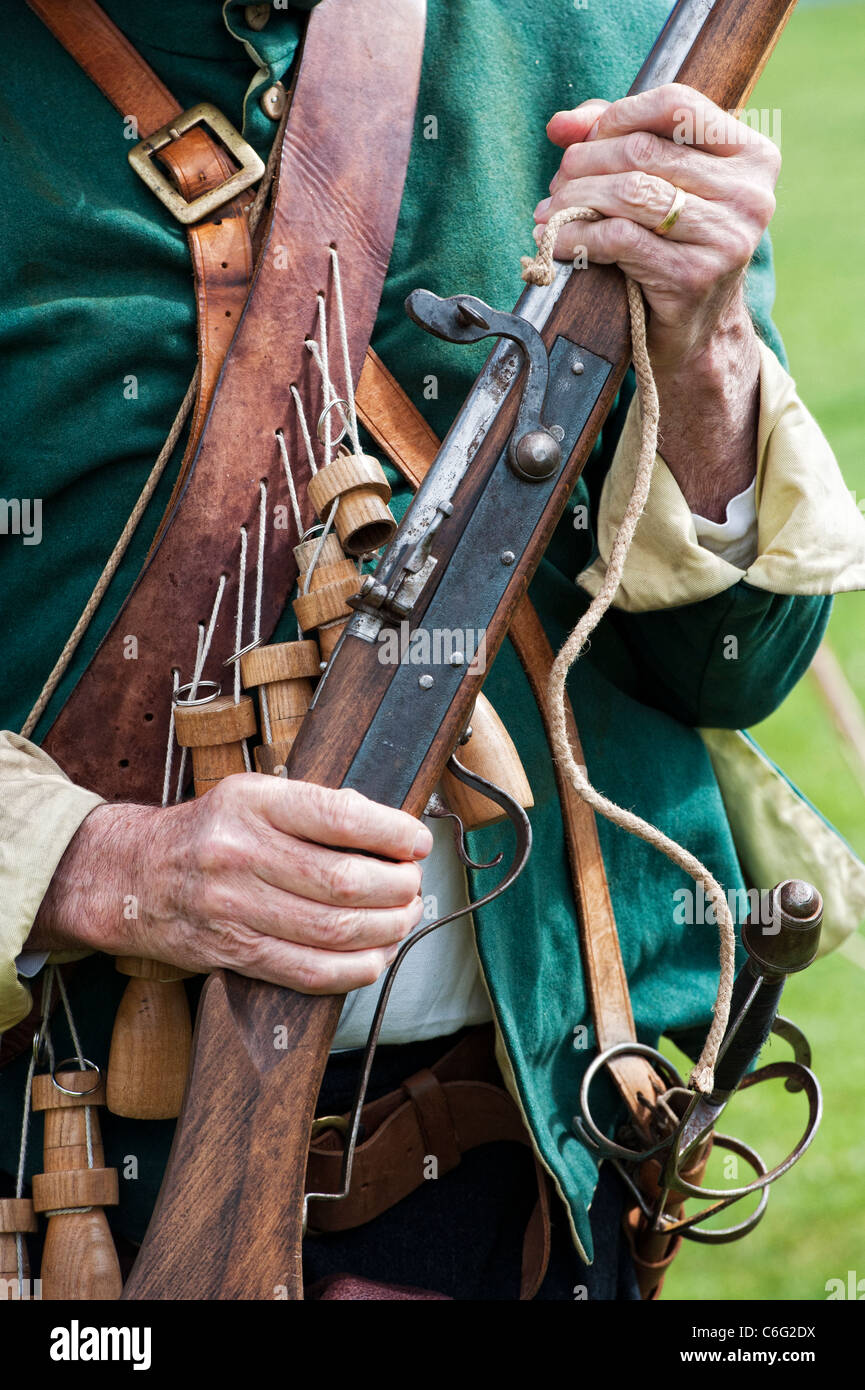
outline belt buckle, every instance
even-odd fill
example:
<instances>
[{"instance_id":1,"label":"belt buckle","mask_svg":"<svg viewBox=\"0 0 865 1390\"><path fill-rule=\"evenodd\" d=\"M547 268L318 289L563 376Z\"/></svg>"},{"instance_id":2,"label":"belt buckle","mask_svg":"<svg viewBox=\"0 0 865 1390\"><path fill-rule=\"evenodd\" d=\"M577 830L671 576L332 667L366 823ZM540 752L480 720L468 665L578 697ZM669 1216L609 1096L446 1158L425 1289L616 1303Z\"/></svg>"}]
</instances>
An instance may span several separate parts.
<instances>
[{"instance_id":1,"label":"belt buckle","mask_svg":"<svg viewBox=\"0 0 865 1390\"><path fill-rule=\"evenodd\" d=\"M212 213L257 181L264 172L264 163L255 151L221 112L210 103L198 103L131 148L128 155L130 165L180 223L187 225L195 223ZM206 125L240 167L218 186L188 202L155 163L152 157L196 125Z\"/></svg>"}]
</instances>

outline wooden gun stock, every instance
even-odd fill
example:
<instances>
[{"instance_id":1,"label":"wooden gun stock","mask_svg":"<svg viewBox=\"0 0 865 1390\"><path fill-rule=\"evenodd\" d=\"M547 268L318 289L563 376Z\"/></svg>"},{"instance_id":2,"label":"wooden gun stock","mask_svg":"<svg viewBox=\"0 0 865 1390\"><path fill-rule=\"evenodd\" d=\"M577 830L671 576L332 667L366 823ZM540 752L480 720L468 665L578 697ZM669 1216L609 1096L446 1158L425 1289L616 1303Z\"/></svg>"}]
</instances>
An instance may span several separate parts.
<instances>
[{"instance_id":1,"label":"wooden gun stock","mask_svg":"<svg viewBox=\"0 0 865 1390\"><path fill-rule=\"evenodd\" d=\"M316 1099L342 1005L342 997L312 998L220 970L209 978L202 997L193 1047L193 1064L166 1176L148 1233L123 1295L126 1299L302 1299L301 1244L306 1158ZM623 278L618 269L594 266L570 277L541 331L548 351L561 339L609 367L528 544L515 558L506 588L486 628L487 661L492 661L610 409L630 361L629 321ZM632 91L674 79L698 88L724 109L741 110L794 7L790 0L679 0ZM383 801L391 798L357 761L374 720L381 716L395 668L380 664L377 645L349 634L343 638L295 744L289 767L290 776L335 787L349 783ZM514 423L518 391L511 390L491 423L454 498L454 512L437 533L433 549L438 581L425 587L412 621L421 623L505 449ZM422 698L415 701L417 765L405 774L395 801L419 817L467 720L483 676L467 668L444 715L432 726Z\"/></svg>"}]
</instances>

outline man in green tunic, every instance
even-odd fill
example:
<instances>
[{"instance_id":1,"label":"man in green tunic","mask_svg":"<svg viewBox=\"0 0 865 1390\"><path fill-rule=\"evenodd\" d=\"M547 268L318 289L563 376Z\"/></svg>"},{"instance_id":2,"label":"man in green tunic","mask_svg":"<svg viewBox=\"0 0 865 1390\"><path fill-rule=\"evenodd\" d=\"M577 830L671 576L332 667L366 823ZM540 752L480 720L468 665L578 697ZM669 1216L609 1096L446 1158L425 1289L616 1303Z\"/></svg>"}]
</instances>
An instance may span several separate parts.
<instances>
[{"instance_id":1,"label":"man in green tunic","mask_svg":"<svg viewBox=\"0 0 865 1390\"><path fill-rule=\"evenodd\" d=\"M438 433L446 431L479 366L478 356L418 333L401 308L410 289L468 290L501 309L512 305L533 209L539 229L559 207L591 205L604 220L561 232L556 254L619 265L642 286L649 309L649 345L661 403L661 455L617 602L568 682L593 782L695 852L729 891L744 886L722 801L698 725L737 730L767 716L807 667L827 622L832 593L865 583L865 529L820 431L796 396L770 316L773 271L767 237L780 155L770 142L683 88L621 100L665 19L665 0L634 6L599 0L584 9L511 0L431 0L415 132L401 216L372 344ZM162 442L195 362L194 306L183 232L128 168L122 121L28 9L4 13L2 178L6 190L1 338L5 494L42 528L4 537L0 566L4 666L0 750L4 852L0 867L0 1029L14 1026L30 1008L27 978L65 953L143 954L201 972L222 966L309 992L350 992L337 1037L328 1098L336 1102L365 1034L379 975L433 898L442 912L467 901L465 880L444 842L406 816L347 794L298 785L234 777L200 801L166 809L111 805L71 783L37 747L126 597L161 517L176 471L169 467L98 612L30 741L17 736L113 547ZM535 1147L560 1194L554 1262L541 1297L634 1297L633 1279L618 1244L622 1198L598 1168L571 1128L575 1097L590 1053L573 1045L589 1019L557 793L539 716L522 671L506 645L484 687L506 720L533 785L535 849L529 869L505 898L430 939L412 955L385 1024L381 1090L440 1055L461 1029L493 1019ZM516 1236L525 1217L527 1165L497 1145L345 1240L313 1242L311 1274L342 1268L463 1298L514 1297ZM265 94L289 78L310 5L245 6L233 0L106 0L105 10L184 106L213 101L264 158L275 131ZM688 879L641 842L604 823L600 833L640 1040L654 1044L662 1031L693 1041L705 1029L717 979L716 928L676 913ZM533 582L532 596L555 648L601 583L633 472L639 424L627 384ZM117 1231L140 1240L160 1178L172 1126L104 1117L107 1162L139 1155L138 1180L123 1183ZM89 955L73 979L73 1004L88 1055L104 1062L121 979L102 955ZM22 1088L5 1086L2 1167L15 1171L13 1107ZM666 236L657 232L680 188L686 195L680 217ZM478 835L479 858L497 845L496 829ZM116 907L131 892L140 915L128 921Z\"/></svg>"}]
</instances>

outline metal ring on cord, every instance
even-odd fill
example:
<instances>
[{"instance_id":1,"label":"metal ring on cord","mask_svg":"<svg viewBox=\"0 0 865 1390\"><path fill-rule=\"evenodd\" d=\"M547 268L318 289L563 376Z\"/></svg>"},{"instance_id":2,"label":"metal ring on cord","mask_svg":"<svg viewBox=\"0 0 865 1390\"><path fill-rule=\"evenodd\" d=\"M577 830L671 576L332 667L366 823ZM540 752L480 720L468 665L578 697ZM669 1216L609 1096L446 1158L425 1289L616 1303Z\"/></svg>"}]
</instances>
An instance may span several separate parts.
<instances>
[{"instance_id":1,"label":"metal ring on cord","mask_svg":"<svg viewBox=\"0 0 865 1390\"><path fill-rule=\"evenodd\" d=\"M66 1094L78 1096L91 1094L97 1090L101 1083L101 1069L88 1058L69 1057L54 1065L51 1072L52 1083L57 1089ZM78 1066L82 1072L89 1070L96 1074L96 1080L94 1085L83 1091L79 1091L64 1087L56 1079L58 1071L62 1071L73 1064Z\"/></svg>"},{"instance_id":2,"label":"metal ring on cord","mask_svg":"<svg viewBox=\"0 0 865 1390\"><path fill-rule=\"evenodd\" d=\"M338 405L345 411L350 410L349 402L343 398L334 397L324 408L321 413L317 425L317 433L319 441L323 442L323 425L331 409ZM336 446L344 439L348 432L348 421L343 413L343 424L339 436L331 441L332 446Z\"/></svg>"},{"instance_id":3,"label":"metal ring on cord","mask_svg":"<svg viewBox=\"0 0 865 1390\"><path fill-rule=\"evenodd\" d=\"M220 696L222 689L221 683L213 680L200 680L196 682L189 682L179 687L174 694L173 704L188 707L201 706L210 703ZM212 688L213 694L193 699L185 699L179 698L185 691L190 691L194 688L199 689L206 686Z\"/></svg>"}]
</instances>

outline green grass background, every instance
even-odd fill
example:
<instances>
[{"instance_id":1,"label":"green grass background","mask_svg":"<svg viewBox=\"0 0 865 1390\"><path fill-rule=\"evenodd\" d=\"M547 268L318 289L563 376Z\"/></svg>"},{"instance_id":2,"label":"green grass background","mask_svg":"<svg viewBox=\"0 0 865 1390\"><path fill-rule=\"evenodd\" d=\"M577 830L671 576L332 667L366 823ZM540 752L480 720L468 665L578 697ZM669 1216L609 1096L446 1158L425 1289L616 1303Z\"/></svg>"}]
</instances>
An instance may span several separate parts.
<instances>
[{"instance_id":1,"label":"green grass background","mask_svg":"<svg viewBox=\"0 0 865 1390\"><path fill-rule=\"evenodd\" d=\"M776 314L799 390L833 446L848 485L861 500L865 497L865 85L865 3L799 6L748 106L780 110L783 163L773 230L778 286ZM825 1300L827 1280L854 1270L865 1279L865 1052L862 1029L865 1000L865 940L859 936L788 984L783 1009L807 1031L824 1091L825 1118L811 1150L774 1190L763 1222L743 1241L715 1247L687 1243L668 1278L663 1297L681 1300ZM776 714L753 731L758 741L865 858L865 792L846 757L811 676L807 676ZM741 1097L727 1125L775 1162L794 1139L805 1103L773 1083ZM865 593L838 597L829 628L830 642L860 700L865 704ZM772 1055L788 1055L779 1043Z\"/></svg>"}]
</instances>

